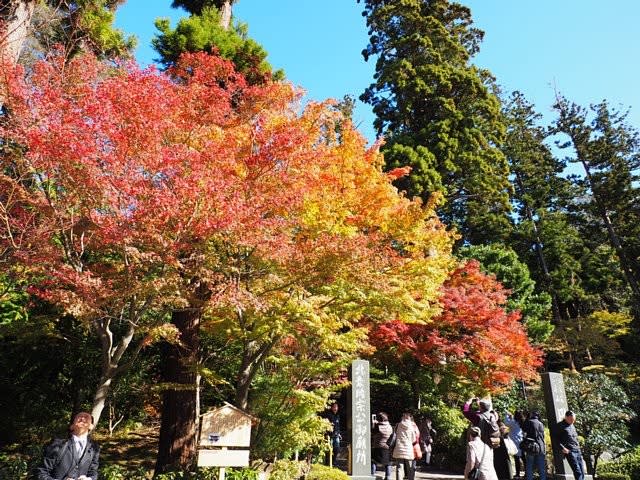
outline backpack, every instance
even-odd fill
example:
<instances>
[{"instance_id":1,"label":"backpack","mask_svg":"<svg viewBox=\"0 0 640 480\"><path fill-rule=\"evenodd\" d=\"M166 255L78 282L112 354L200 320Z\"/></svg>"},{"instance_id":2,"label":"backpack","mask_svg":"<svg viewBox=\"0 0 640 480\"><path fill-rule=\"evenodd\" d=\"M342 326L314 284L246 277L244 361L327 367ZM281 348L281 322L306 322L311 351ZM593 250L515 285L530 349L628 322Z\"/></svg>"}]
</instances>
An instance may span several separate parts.
<instances>
[{"instance_id":1,"label":"backpack","mask_svg":"<svg viewBox=\"0 0 640 480\"><path fill-rule=\"evenodd\" d=\"M529 454L537 455L541 453L541 449L539 444L534 438L527 437L521 442L520 446L521 450Z\"/></svg>"},{"instance_id":2,"label":"backpack","mask_svg":"<svg viewBox=\"0 0 640 480\"><path fill-rule=\"evenodd\" d=\"M481 433L481 440L486 444L493 449L500 448L500 431L495 414L491 412L484 412L479 415L480 419L479 426Z\"/></svg>"}]
</instances>

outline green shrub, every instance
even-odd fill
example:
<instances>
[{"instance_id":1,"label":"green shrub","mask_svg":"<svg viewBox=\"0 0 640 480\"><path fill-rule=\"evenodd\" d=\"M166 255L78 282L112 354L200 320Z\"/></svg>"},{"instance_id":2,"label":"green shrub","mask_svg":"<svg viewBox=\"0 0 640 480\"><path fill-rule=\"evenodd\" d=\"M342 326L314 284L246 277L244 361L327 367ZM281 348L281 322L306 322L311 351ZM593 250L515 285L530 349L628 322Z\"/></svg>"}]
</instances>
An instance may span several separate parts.
<instances>
[{"instance_id":1,"label":"green shrub","mask_svg":"<svg viewBox=\"0 0 640 480\"><path fill-rule=\"evenodd\" d=\"M615 474L620 474L627 475L632 480L640 480L640 447L636 447L635 450L623 455L612 461L608 462L604 462L598 465L597 473L599 478L604 478L604 475Z\"/></svg>"},{"instance_id":2,"label":"green shrub","mask_svg":"<svg viewBox=\"0 0 640 480\"><path fill-rule=\"evenodd\" d=\"M301 477L305 463L291 460L279 460L274 463L274 465L269 476L269 480L295 480Z\"/></svg>"},{"instance_id":3,"label":"green shrub","mask_svg":"<svg viewBox=\"0 0 640 480\"><path fill-rule=\"evenodd\" d=\"M17 456L12 456L5 454L0 454L0 480L13 480L25 478L29 469L28 462L23 457Z\"/></svg>"},{"instance_id":4,"label":"green shrub","mask_svg":"<svg viewBox=\"0 0 640 480\"><path fill-rule=\"evenodd\" d=\"M237 469L234 468L230 469L226 469L226 473L225 476L226 480L258 480L258 472L252 468L246 467L245 468Z\"/></svg>"},{"instance_id":5,"label":"green shrub","mask_svg":"<svg viewBox=\"0 0 640 480\"><path fill-rule=\"evenodd\" d=\"M466 431L469 425L467 420L462 414L460 408L456 407L451 407L447 405L439 399L429 399L417 414L417 417L430 417L433 422L433 427L437 432L433 446L432 463L441 468L455 469L459 465L463 465L465 460L466 448Z\"/></svg>"},{"instance_id":6,"label":"green shrub","mask_svg":"<svg viewBox=\"0 0 640 480\"><path fill-rule=\"evenodd\" d=\"M218 468L203 468L198 470L195 472L184 472L180 471L163 473L153 477L157 480L218 480L218 474L217 476ZM239 479L236 476L234 480Z\"/></svg>"},{"instance_id":7,"label":"green shrub","mask_svg":"<svg viewBox=\"0 0 640 480\"><path fill-rule=\"evenodd\" d=\"M318 464L312 464L309 472L306 477L306 480L349 480L349 476L345 473L339 470L326 466Z\"/></svg>"},{"instance_id":8,"label":"green shrub","mask_svg":"<svg viewBox=\"0 0 640 480\"><path fill-rule=\"evenodd\" d=\"M631 478L629 475L620 473L605 473L603 474L598 474L598 480L631 480Z\"/></svg>"},{"instance_id":9,"label":"green shrub","mask_svg":"<svg viewBox=\"0 0 640 480\"><path fill-rule=\"evenodd\" d=\"M113 464L101 466L99 473L99 478L103 480L147 480L146 470L142 467L138 467L136 470L131 470L121 465Z\"/></svg>"}]
</instances>

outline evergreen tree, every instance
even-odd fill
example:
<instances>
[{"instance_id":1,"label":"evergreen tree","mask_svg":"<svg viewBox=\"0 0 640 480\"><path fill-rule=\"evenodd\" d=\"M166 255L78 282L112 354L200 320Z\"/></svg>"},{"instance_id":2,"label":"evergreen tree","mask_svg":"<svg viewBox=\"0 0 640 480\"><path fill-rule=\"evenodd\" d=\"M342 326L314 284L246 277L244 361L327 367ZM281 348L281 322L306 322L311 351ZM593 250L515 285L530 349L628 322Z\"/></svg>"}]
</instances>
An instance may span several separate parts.
<instances>
[{"instance_id":1,"label":"evergreen tree","mask_svg":"<svg viewBox=\"0 0 640 480\"><path fill-rule=\"evenodd\" d=\"M540 272L539 283L550 295L552 299L554 323L560 324L560 310L558 294L552 278L551 272L554 266L549 264L540 230L540 223L552 212L559 212L573 195L570 182L561 176L565 166L564 162L557 160L544 142L547 136L546 130L537 124L541 116L520 92L514 92L506 103L504 109L504 114L507 125L507 136L503 147L503 151L508 161L513 180L514 191L513 204L517 222L513 237L518 249L525 259L533 253L537 263L536 270Z\"/></svg>"},{"instance_id":2,"label":"evergreen tree","mask_svg":"<svg viewBox=\"0 0 640 480\"><path fill-rule=\"evenodd\" d=\"M55 45L61 45L69 57L81 52L90 52L102 59L108 58L131 57L136 44L135 36L127 36L121 30L114 28L115 11L125 0L49 0L39 3L35 8L32 20L32 33L26 40L22 61L26 64L43 57Z\"/></svg>"},{"instance_id":3,"label":"evergreen tree","mask_svg":"<svg viewBox=\"0 0 640 480\"><path fill-rule=\"evenodd\" d=\"M221 12L209 2L203 2L203 9L195 8L189 17L181 19L175 28L171 28L169 19L158 19L155 24L159 32L152 41L153 46L160 56L157 60L166 68L175 64L182 53L189 52L216 52L221 56L232 61L238 71L242 73L251 84L259 84L271 80L280 80L285 76L281 70L273 71L271 65L266 61L267 53L260 45L248 36L248 26L243 23L237 23L231 28L226 28L221 23Z\"/></svg>"},{"instance_id":4,"label":"evergreen tree","mask_svg":"<svg viewBox=\"0 0 640 480\"><path fill-rule=\"evenodd\" d=\"M605 101L590 107L594 119L588 121L589 110L570 102L565 97L559 97L555 106L559 116L554 126L554 132L566 135L570 140L558 144L563 148L573 148L575 155L574 162L580 163L584 170L584 178L580 181L588 195L578 206L582 209L586 239L608 241L619 261L619 268L633 296L632 304L636 314L636 326L640 326L640 204L640 190L638 186L640 163L640 137L637 131L626 124L626 114L611 109Z\"/></svg>"},{"instance_id":5,"label":"evergreen tree","mask_svg":"<svg viewBox=\"0 0 640 480\"><path fill-rule=\"evenodd\" d=\"M175 0L171 3L173 8L182 8L191 14L197 15L201 15L204 9L208 7L214 7L221 13L220 18L220 25L225 29L229 29L232 15L232 6L238 0Z\"/></svg>"},{"instance_id":6,"label":"evergreen tree","mask_svg":"<svg viewBox=\"0 0 640 480\"><path fill-rule=\"evenodd\" d=\"M510 230L508 165L500 147L504 139L505 129L498 99L492 91L492 77L488 71L477 68L469 63L478 50L484 33L473 27L470 9L446 0L363 0L371 42L363 52L364 59L377 58L375 80L360 98L372 106L376 117L375 124L378 134L386 136L385 159L388 169L410 166L412 170L409 175L398 180L397 185L411 195L419 195L425 200L434 192L443 192L447 201L443 209L443 218L459 228L465 240L474 243L486 242L505 237Z\"/></svg>"}]
</instances>

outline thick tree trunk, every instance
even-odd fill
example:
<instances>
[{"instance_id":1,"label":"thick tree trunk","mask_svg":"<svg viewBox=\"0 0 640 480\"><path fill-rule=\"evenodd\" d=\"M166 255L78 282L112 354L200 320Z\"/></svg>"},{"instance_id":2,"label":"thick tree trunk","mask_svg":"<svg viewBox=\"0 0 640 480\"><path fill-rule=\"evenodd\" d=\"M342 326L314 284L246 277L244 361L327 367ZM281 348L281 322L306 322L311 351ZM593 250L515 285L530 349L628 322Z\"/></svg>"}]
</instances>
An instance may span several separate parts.
<instances>
[{"instance_id":1,"label":"thick tree trunk","mask_svg":"<svg viewBox=\"0 0 640 480\"><path fill-rule=\"evenodd\" d=\"M232 8L233 0L225 0L222 4L220 8L220 26L227 31L230 27L231 23L232 12Z\"/></svg>"},{"instance_id":2,"label":"thick tree trunk","mask_svg":"<svg viewBox=\"0 0 640 480\"><path fill-rule=\"evenodd\" d=\"M196 452L197 421L196 368L199 343L199 328L202 311L199 307L180 311L173 311L172 322L180 331L180 344L163 344L162 377L168 387L163 395L162 416L158 453L155 471L156 475L174 468L187 469L192 465Z\"/></svg>"},{"instance_id":3,"label":"thick tree trunk","mask_svg":"<svg viewBox=\"0 0 640 480\"><path fill-rule=\"evenodd\" d=\"M17 63L21 51L28 34L34 9L36 4L36 0L4 0L0 2L0 63L8 62L11 63Z\"/></svg>"}]
</instances>

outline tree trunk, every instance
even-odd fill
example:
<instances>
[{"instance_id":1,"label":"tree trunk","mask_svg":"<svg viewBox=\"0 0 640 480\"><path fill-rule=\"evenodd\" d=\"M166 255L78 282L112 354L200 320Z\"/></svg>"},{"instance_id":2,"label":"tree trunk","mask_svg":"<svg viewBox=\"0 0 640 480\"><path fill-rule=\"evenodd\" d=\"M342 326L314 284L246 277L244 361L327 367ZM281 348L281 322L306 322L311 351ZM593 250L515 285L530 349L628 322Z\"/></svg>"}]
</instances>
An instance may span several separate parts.
<instances>
[{"instance_id":1,"label":"tree trunk","mask_svg":"<svg viewBox=\"0 0 640 480\"><path fill-rule=\"evenodd\" d=\"M252 381L258 369L277 341L273 339L260 346L257 341L249 341L245 346L240 369L236 378L236 391L235 406L245 411L248 406L248 397Z\"/></svg>"},{"instance_id":2,"label":"tree trunk","mask_svg":"<svg viewBox=\"0 0 640 480\"><path fill-rule=\"evenodd\" d=\"M17 63L24 42L27 37L32 17L37 0L5 0L0 3L0 63L8 62L11 63Z\"/></svg>"},{"instance_id":3,"label":"tree trunk","mask_svg":"<svg viewBox=\"0 0 640 480\"><path fill-rule=\"evenodd\" d=\"M536 252L539 264L542 269L546 285L552 297L552 310L555 325L560 325L561 319L558 297L553 285L547 262L543 250L543 245L538 228L537 224L534 218L533 212L531 208L527 203L523 201L525 208L527 219L531 222L534 234L534 248ZM519 174L516 174L516 180L520 188L523 192L525 191L524 184Z\"/></svg>"},{"instance_id":4,"label":"tree trunk","mask_svg":"<svg viewBox=\"0 0 640 480\"><path fill-rule=\"evenodd\" d=\"M232 12L232 8L233 0L225 0L222 4L220 8L220 26L225 30L229 30L231 23Z\"/></svg>"},{"instance_id":5,"label":"tree trunk","mask_svg":"<svg viewBox=\"0 0 640 480\"><path fill-rule=\"evenodd\" d=\"M172 312L172 322L180 332L180 344L164 343L162 353L162 377L168 388L163 394L162 417L157 460L155 470L155 475L166 472L172 468L187 469L192 465L196 452L197 421L196 368L199 343L199 328L202 311L200 307Z\"/></svg>"},{"instance_id":6,"label":"tree trunk","mask_svg":"<svg viewBox=\"0 0 640 480\"><path fill-rule=\"evenodd\" d=\"M100 382L96 391L93 402L91 413L94 420L94 425L98 425L97 424L102 414L109 393L111 389L111 384L113 379L113 375L105 375L101 376Z\"/></svg>"},{"instance_id":7,"label":"tree trunk","mask_svg":"<svg viewBox=\"0 0 640 480\"><path fill-rule=\"evenodd\" d=\"M123 356L130 346L136 331L136 318L130 319L128 329L114 345L114 335L110 328L111 324L111 320L107 318L103 318L95 320L93 325L97 332L101 342L101 353L102 357L101 376L94 397L92 407L92 414L95 426L97 425L101 417L106 402L111 391L112 383L116 377L131 368L142 348L143 342L139 342L126 363L122 364Z\"/></svg>"},{"instance_id":8,"label":"tree trunk","mask_svg":"<svg viewBox=\"0 0 640 480\"><path fill-rule=\"evenodd\" d=\"M591 170L591 165L579 146L579 139L570 132L566 132L570 136L577 154L577 159L582 165L585 171L585 175L589 184L599 214L601 219L605 225L610 242L617 254L620 267L624 277L632 292L635 304L640 308L640 286L627 254L627 249L623 246L621 241L610 218L608 210L602 198L607 192L600 192L593 178Z\"/></svg>"}]
</instances>

